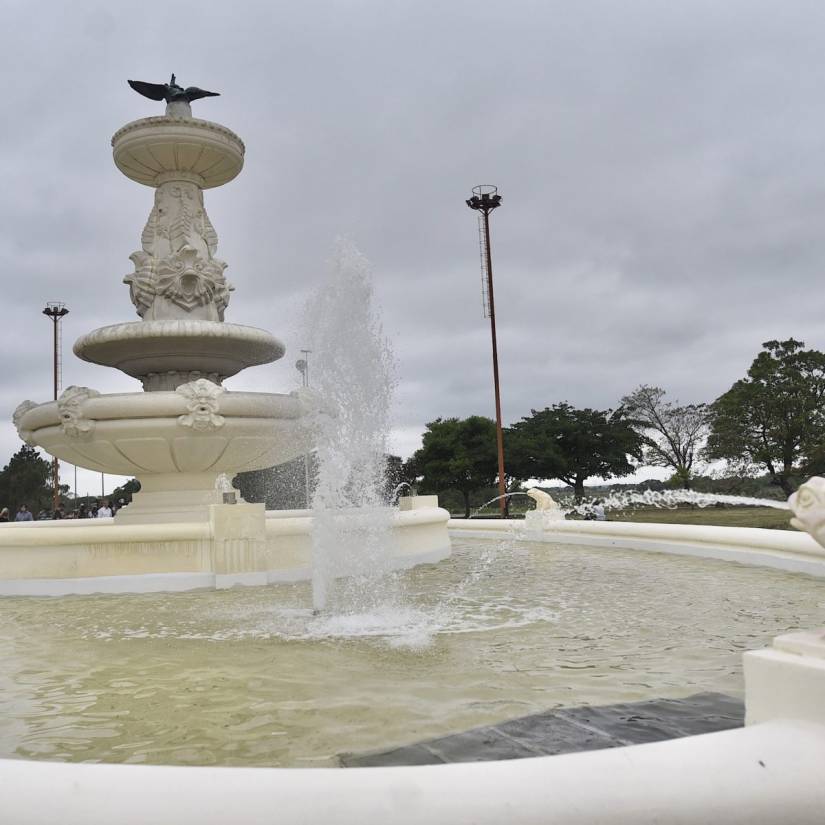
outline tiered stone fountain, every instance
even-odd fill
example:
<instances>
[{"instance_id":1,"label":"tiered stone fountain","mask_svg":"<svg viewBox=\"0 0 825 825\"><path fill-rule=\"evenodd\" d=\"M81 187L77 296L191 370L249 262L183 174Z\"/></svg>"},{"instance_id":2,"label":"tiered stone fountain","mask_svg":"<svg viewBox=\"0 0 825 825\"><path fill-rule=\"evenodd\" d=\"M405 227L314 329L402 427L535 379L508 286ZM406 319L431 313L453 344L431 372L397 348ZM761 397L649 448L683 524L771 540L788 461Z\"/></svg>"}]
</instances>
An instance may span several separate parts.
<instances>
[{"instance_id":1,"label":"tiered stone fountain","mask_svg":"<svg viewBox=\"0 0 825 825\"><path fill-rule=\"evenodd\" d=\"M143 392L103 394L89 387L69 386L56 401L40 404L25 400L13 414L20 438L65 461L94 471L138 477L142 490L108 524L109 534L87 523L48 533L52 544L74 547L54 568L23 564L11 578L193 573L219 576L217 583L260 582L309 576L309 519L306 511L267 525L263 504L226 504L218 475L265 468L293 459L311 449L313 422L321 412L318 399L305 389L288 394L236 392L224 388L223 381L250 366L270 363L284 356L284 344L264 330L224 322L224 316L233 288L224 275L226 264L216 256L218 237L205 209L203 191L231 182L243 168L245 145L235 133L220 124L191 117L190 101L211 94L170 84L129 83L145 96L167 100L166 114L130 122L111 138L115 164L124 175L155 190L153 206L141 236L141 248L130 256L136 270L124 278L140 320L102 327L78 339L73 352L85 361L116 368L143 383ZM405 548L416 558L442 557L448 552L447 515L427 499L417 503L432 511L429 520L421 513L416 517L439 527L423 544ZM190 533L199 525L209 528L193 551ZM94 551L95 564L78 559L79 546ZM157 531L149 535L123 532L140 524ZM42 546L48 531L40 531L25 544ZM174 524L187 547L173 547ZM200 578L173 586L201 586L210 582ZM9 578L9 563L0 566L0 578ZM0 550L15 540L4 534ZM146 565L147 556L160 562Z\"/></svg>"}]
</instances>

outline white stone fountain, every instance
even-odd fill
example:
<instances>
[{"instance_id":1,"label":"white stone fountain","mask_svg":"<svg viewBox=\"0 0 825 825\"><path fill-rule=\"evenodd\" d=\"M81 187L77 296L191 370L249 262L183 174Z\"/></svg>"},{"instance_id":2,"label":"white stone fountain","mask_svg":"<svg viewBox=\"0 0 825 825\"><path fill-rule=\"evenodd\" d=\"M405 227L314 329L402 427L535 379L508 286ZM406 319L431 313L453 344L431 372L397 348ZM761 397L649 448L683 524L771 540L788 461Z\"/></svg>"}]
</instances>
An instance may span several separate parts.
<instances>
[{"instance_id":1,"label":"white stone fountain","mask_svg":"<svg viewBox=\"0 0 825 825\"><path fill-rule=\"evenodd\" d=\"M222 125L192 117L189 101L210 94L174 85L130 84L144 95L168 101L166 115L144 118L125 125L111 138L115 164L126 177L155 190L154 203L141 236L141 248L130 256L136 269L124 278L140 320L101 327L78 339L73 352L85 361L116 368L143 383L143 392L103 394L89 387L69 386L56 401L39 404L25 400L13 414L20 438L71 464L95 471L138 477L142 489L112 521L48 524L34 535L6 530L0 540L0 552L17 546L60 547L59 557L40 555L37 566L2 555L0 578L18 582L12 592L40 592L20 584L29 578L64 580L55 592L74 592L66 578L97 578L89 587L102 586L102 577L155 574L165 577L152 588L204 586L216 575L215 584L250 583L309 577L309 514L292 512L290 519L267 519L262 504L227 504L217 476L270 467L307 453L322 404L308 389L285 394L230 391L222 382L250 366L270 363L284 356L284 344L264 330L223 322L233 288L224 275L226 264L216 256L218 237L205 209L203 191L231 182L243 168L245 146L239 137ZM409 560L441 558L449 552L445 513L422 499L423 512L397 516L420 527L413 541L406 530L400 554ZM113 589L135 589L123 581L112 584ZM188 575L186 581L168 581L175 573Z\"/></svg>"}]
</instances>

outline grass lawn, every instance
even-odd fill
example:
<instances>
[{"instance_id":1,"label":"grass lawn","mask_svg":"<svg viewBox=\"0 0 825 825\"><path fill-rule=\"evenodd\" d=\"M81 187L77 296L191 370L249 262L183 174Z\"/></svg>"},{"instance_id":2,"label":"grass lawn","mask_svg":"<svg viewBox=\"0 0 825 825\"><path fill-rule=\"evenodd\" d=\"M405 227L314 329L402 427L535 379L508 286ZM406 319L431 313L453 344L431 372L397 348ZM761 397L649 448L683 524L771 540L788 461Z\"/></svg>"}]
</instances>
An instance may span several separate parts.
<instances>
[{"instance_id":1,"label":"grass lawn","mask_svg":"<svg viewBox=\"0 0 825 825\"><path fill-rule=\"evenodd\" d=\"M610 521L653 522L673 524L689 524L763 528L774 529L793 529L789 523L791 516L790 511L766 507L727 507L719 508L712 506L704 508L682 507L674 509L647 507L624 511L612 511L607 514Z\"/></svg>"}]
</instances>

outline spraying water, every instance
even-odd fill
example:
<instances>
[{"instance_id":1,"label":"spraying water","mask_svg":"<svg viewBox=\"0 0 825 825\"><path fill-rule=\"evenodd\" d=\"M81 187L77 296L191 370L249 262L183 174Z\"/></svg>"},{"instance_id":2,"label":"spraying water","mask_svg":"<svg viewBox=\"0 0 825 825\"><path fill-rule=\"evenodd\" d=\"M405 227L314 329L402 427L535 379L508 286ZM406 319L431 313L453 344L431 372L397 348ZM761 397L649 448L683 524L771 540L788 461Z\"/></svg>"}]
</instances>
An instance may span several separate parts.
<instances>
[{"instance_id":1,"label":"spraying water","mask_svg":"<svg viewBox=\"0 0 825 825\"><path fill-rule=\"evenodd\" d=\"M659 508L674 509L681 505L689 505L704 508L718 503L739 506L759 506L785 510L789 509L787 502L779 500L724 494L707 493L688 490L666 490L660 491L647 490L643 491L634 491L614 492L598 498L605 510L616 510L629 509L635 506L651 506ZM565 513L576 513L584 516L593 513L595 500L565 507Z\"/></svg>"},{"instance_id":2,"label":"spraying water","mask_svg":"<svg viewBox=\"0 0 825 825\"><path fill-rule=\"evenodd\" d=\"M665 509L674 509L681 505L688 505L704 508L718 503L739 506L769 507L782 510L790 510L787 501L762 498L701 492L689 490L666 490L660 491L647 490L614 492L577 503L566 502L556 493L556 498L564 515L577 515L586 516L593 515L597 500L605 510L624 510L639 506L649 506ZM497 496L484 504L472 513L471 518L476 517L479 512L506 496ZM527 496L524 492L511 492L507 496Z\"/></svg>"},{"instance_id":3,"label":"spraying water","mask_svg":"<svg viewBox=\"0 0 825 825\"><path fill-rule=\"evenodd\" d=\"M375 312L369 262L351 243L339 240L328 279L308 303L305 314L305 337L313 353L313 388L320 395L330 414L319 417L316 454L318 461L317 482L313 497L312 564L313 607L318 611L327 608L337 612L364 612L386 599L391 582L389 563L392 538L392 512L384 503L387 445L390 422L390 410L395 381L395 362Z\"/></svg>"}]
</instances>

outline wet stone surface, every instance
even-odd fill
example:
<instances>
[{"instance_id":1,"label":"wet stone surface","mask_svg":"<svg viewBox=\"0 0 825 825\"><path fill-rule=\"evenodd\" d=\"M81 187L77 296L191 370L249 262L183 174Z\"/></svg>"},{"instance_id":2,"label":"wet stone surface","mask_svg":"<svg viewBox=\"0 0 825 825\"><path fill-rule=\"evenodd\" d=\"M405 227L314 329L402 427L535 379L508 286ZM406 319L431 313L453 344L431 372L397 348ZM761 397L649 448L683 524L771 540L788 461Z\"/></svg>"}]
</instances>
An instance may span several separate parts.
<instances>
[{"instance_id":1,"label":"wet stone surface","mask_svg":"<svg viewBox=\"0 0 825 825\"><path fill-rule=\"evenodd\" d=\"M367 767L434 764L512 759L592 750L653 742L741 727L744 723L744 705L741 700L719 693L700 693L683 699L662 699L595 707L590 706L558 709L384 751L340 754L339 760L342 767Z\"/></svg>"}]
</instances>

